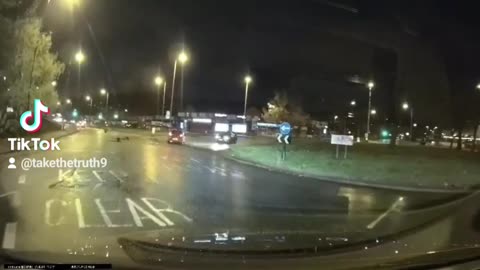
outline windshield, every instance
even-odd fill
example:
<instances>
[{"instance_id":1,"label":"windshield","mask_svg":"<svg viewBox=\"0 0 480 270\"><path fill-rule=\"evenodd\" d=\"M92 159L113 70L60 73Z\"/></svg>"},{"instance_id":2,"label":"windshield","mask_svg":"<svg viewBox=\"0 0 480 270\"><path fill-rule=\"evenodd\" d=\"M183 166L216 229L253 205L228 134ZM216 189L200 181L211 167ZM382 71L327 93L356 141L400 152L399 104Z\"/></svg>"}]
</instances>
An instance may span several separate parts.
<instances>
[{"instance_id":1,"label":"windshield","mask_svg":"<svg viewBox=\"0 0 480 270\"><path fill-rule=\"evenodd\" d=\"M479 23L475 4L455 1L354 1L347 0L263 1L45 0L23 1L0 0L0 252L2 260L15 262L62 263L105 263L117 267L177 267L185 261L211 269L215 266L263 267L345 269L394 262L479 245L479 197L480 176L479 131L480 118ZM446 256L424 257L427 263L450 257Z\"/></svg>"}]
</instances>

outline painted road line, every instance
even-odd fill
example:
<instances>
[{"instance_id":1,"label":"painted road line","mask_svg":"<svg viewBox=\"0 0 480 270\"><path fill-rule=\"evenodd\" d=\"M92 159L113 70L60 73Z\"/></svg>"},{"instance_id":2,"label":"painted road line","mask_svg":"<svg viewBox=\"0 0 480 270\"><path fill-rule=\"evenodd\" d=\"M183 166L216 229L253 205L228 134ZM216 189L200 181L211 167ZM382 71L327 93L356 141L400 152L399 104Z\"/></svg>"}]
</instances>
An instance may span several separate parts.
<instances>
[{"instance_id":1,"label":"painted road line","mask_svg":"<svg viewBox=\"0 0 480 270\"><path fill-rule=\"evenodd\" d=\"M23 174L19 176L18 180L18 184L25 184L26 180L26 175Z\"/></svg>"},{"instance_id":2,"label":"painted road line","mask_svg":"<svg viewBox=\"0 0 480 270\"><path fill-rule=\"evenodd\" d=\"M14 191L13 192L3 193L5 194L0 194L0 198L6 197L12 195L16 194L18 192Z\"/></svg>"},{"instance_id":3,"label":"painted road line","mask_svg":"<svg viewBox=\"0 0 480 270\"><path fill-rule=\"evenodd\" d=\"M105 179L104 181L100 176L97 171L93 170L92 172L95 177L100 181L98 182L105 183Z\"/></svg>"},{"instance_id":4,"label":"painted road line","mask_svg":"<svg viewBox=\"0 0 480 270\"><path fill-rule=\"evenodd\" d=\"M191 157L191 161L192 161L196 163L200 163L200 161L196 159L192 158Z\"/></svg>"},{"instance_id":5,"label":"painted road line","mask_svg":"<svg viewBox=\"0 0 480 270\"><path fill-rule=\"evenodd\" d=\"M15 222L11 222L13 223L8 223L6 224L4 234L2 246L3 249L14 249L15 247L16 233L17 223Z\"/></svg>"},{"instance_id":6,"label":"painted road line","mask_svg":"<svg viewBox=\"0 0 480 270\"><path fill-rule=\"evenodd\" d=\"M372 229L380 222L390 213L395 210L399 207L401 203L403 203L404 198L403 197L399 197L391 206L389 209L380 215L374 220L371 223L367 225L367 229Z\"/></svg>"},{"instance_id":7,"label":"painted road line","mask_svg":"<svg viewBox=\"0 0 480 270\"><path fill-rule=\"evenodd\" d=\"M114 171L110 170L109 169L109 173L116 178L119 182L123 183L124 181L124 179L123 179L117 175Z\"/></svg>"}]
</instances>

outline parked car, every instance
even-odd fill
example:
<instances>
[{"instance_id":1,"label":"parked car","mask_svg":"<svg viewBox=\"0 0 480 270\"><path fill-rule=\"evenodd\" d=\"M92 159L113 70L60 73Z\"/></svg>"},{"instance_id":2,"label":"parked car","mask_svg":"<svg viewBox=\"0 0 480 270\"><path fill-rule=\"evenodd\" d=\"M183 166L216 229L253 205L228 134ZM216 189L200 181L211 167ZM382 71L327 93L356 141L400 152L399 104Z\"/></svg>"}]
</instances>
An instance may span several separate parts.
<instances>
[{"instance_id":1,"label":"parked car","mask_svg":"<svg viewBox=\"0 0 480 270\"><path fill-rule=\"evenodd\" d=\"M235 133L231 132L224 132L220 133L216 133L215 135L215 139L217 143L236 144L237 142L237 136Z\"/></svg>"},{"instance_id":2,"label":"parked car","mask_svg":"<svg viewBox=\"0 0 480 270\"><path fill-rule=\"evenodd\" d=\"M183 131L182 131L178 129L171 129L168 134L168 138L167 143L171 144L172 143L179 144L183 144L185 141L185 137Z\"/></svg>"}]
</instances>

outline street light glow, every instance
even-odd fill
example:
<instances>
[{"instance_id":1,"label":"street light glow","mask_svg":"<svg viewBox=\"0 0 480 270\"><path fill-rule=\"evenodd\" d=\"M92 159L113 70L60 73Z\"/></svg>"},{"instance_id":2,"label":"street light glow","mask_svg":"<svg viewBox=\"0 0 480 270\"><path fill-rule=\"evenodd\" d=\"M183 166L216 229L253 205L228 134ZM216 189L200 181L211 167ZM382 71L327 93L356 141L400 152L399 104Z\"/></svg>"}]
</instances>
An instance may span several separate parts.
<instances>
[{"instance_id":1,"label":"street light glow","mask_svg":"<svg viewBox=\"0 0 480 270\"><path fill-rule=\"evenodd\" d=\"M119 115L118 114L114 114L114 119L118 119Z\"/></svg>"},{"instance_id":2,"label":"street light glow","mask_svg":"<svg viewBox=\"0 0 480 270\"><path fill-rule=\"evenodd\" d=\"M375 85L373 81L369 81L367 85L369 89L372 89Z\"/></svg>"},{"instance_id":3,"label":"street light glow","mask_svg":"<svg viewBox=\"0 0 480 270\"><path fill-rule=\"evenodd\" d=\"M480 83L478 84L477 84L476 88L480 90Z\"/></svg>"},{"instance_id":4,"label":"street light glow","mask_svg":"<svg viewBox=\"0 0 480 270\"><path fill-rule=\"evenodd\" d=\"M79 50L75 55L75 61L80 64L85 60L85 56L81 50Z\"/></svg>"},{"instance_id":5,"label":"street light glow","mask_svg":"<svg viewBox=\"0 0 480 270\"><path fill-rule=\"evenodd\" d=\"M107 92L105 88L103 88L100 90L100 94L103 95L107 94Z\"/></svg>"},{"instance_id":6,"label":"street light glow","mask_svg":"<svg viewBox=\"0 0 480 270\"><path fill-rule=\"evenodd\" d=\"M55 87L56 85L57 87L57 82L56 81L52 81L51 84L51 85Z\"/></svg>"},{"instance_id":7,"label":"street light glow","mask_svg":"<svg viewBox=\"0 0 480 270\"><path fill-rule=\"evenodd\" d=\"M353 99L350 103L351 106L355 106L356 105L356 101L354 100Z\"/></svg>"},{"instance_id":8,"label":"street light glow","mask_svg":"<svg viewBox=\"0 0 480 270\"><path fill-rule=\"evenodd\" d=\"M71 104L71 99L66 99L66 103L69 104Z\"/></svg>"},{"instance_id":9,"label":"street light glow","mask_svg":"<svg viewBox=\"0 0 480 270\"><path fill-rule=\"evenodd\" d=\"M90 101L91 99L92 98L88 95L85 97L86 101Z\"/></svg>"},{"instance_id":10,"label":"street light glow","mask_svg":"<svg viewBox=\"0 0 480 270\"><path fill-rule=\"evenodd\" d=\"M247 75L244 80L245 80L245 83L249 84L252 80L251 76Z\"/></svg>"},{"instance_id":11,"label":"street light glow","mask_svg":"<svg viewBox=\"0 0 480 270\"><path fill-rule=\"evenodd\" d=\"M402 108L405 110L407 110L409 108L409 104L405 102L402 104Z\"/></svg>"},{"instance_id":12,"label":"street light glow","mask_svg":"<svg viewBox=\"0 0 480 270\"><path fill-rule=\"evenodd\" d=\"M183 51L179 54L178 59L182 64L188 61L188 55L184 52Z\"/></svg>"},{"instance_id":13,"label":"street light glow","mask_svg":"<svg viewBox=\"0 0 480 270\"><path fill-rule=\"evenodd\" d=\"M156 76L154 80L154 83L158 86L160 86L163 82L163 78L159 76Z\"/></svg>"},{"instance_id":14,"label":"street light glow","mask_svg":"<svg viewBox=\"0 0 480 270\"><path fill-rule=\"evenodd\" d=\"M376 115L377 111L374 109L371 110L371 115Z\"/></svg>"},{"instance_id":15,"label":"street light glow","mask_svg":"<svg viewBox=\"0 0 480 270\"><path fill-rule=\"evenodd\" d=\"M57 104L57 106L60 106L61 104L62 103L58 101Z\"/></svg>"}]
</instances>

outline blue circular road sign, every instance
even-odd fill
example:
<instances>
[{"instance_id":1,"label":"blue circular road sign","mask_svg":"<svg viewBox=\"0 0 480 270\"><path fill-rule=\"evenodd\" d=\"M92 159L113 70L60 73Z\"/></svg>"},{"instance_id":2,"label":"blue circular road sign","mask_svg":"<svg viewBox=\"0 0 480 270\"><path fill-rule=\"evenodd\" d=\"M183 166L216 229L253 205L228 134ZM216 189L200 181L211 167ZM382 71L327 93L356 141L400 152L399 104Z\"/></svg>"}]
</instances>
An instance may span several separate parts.
<instances>
[{"instance_id":1,"label":"blue circular road sign","mask_svg":"<svg viewBox=\"0 0 480 270\"><path fill-rule=\"evenodd\" d=\"M291 132L291 125L289 123L285 122L283 123L279 126L279 128L280 134L285 135L289 135Z\"/></svg>"}]
</instances>

